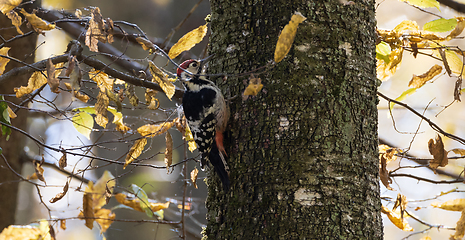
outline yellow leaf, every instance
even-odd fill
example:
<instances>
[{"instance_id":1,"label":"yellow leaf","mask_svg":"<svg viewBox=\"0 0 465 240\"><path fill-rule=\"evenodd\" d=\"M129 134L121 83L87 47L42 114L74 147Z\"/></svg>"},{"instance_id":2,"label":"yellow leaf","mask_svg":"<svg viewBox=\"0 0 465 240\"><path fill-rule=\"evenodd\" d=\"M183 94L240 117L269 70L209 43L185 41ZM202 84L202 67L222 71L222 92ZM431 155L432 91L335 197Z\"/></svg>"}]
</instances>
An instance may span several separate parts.
<instances>
[{"instance_id":1,"label":"yellow leaf","mask_svg":"<svg viewBox=\"0 0 465 240\"><path fill-rule=\"evenodd\" d=\"M106 204L105 196L106 194L106 189L109 189L111 194L115 186L115 177L107 170L106 170L93 186L92 190L93 206L95 209L100 208Z\"/></svg>"},{"instance_id":2,"label":"yellow leaf","mask_svg":"<svg viewBox=\"0 0 465 240\"><path fill-rule=\"evenodd\" d=\"M409 20L404 20L392 30L398 33L403 33L406 31L414 31L414 32L419 30L419 26L418 25L415 21Z\"/></svg>"},{"instance_id":3,"label":"yellow leaf","mask_svg":"<svg viewBox=\"0 0 465 240\"><path fill-rule=\"evenodd\" d=\"M14 90L16 94L16 97L19 98L25 95L25 94L29 94L31 93L35 90L41 87L48 82L45 76L40 72L34 72L30 78L29 78L27 87L22 86L19 88L15 88Z\"/></svg>"},{"instance_id":4,"label":"yellow leaf","mask_svg":"<svg viewBox=\"0 0 465 240\"><path fill-rule=\"evenodd\" d=\"M458 154L462 156L465 156L465 149L456 148L456 149L449 150L452 151L456 154Z\"/></svg>"},{"instance_id":5,"label":"yellow leaf","mask_svg":"<svg viewBox=\"0 0 465 240\"><path fill-rule=\"evenodd\" d=\"M123 121L123 116L121 112L117 112L113 107L108 107L107 110L111 112L114 116L113 124L114 122L117 126L116 129L121 132L124 133L125 133L131 129L125 125Z\"/></svg>"},{"instance_id":6,"label":"yellow leaf","mask_svg":"<svg viewBox=\"0 0 465 240\"><path fill-rule=\"evenodd\" d=\"M410 88L405 91L398 97L394 100L400 101L404 100L406 97L414 93L415 93L416 89L417 88ZM392 112L393 106L396 104L392 102L391 102L389 107Z\"/></svg>"},{"instance_id":7,"label":"yellow leaf","mask_svg":"<svg viewBox=\"0 0 465 240\"><path fill-rule=\"evenodd\" d=\"M250 95L255 96L259 93L263 86L263 84L261 84L261 79L259 78L252 78L249 80L249 84L244 91L243 95L246 96Z\"/></svg>"},{"instance_id":8,"label":"yellow leaf","mask_svg":"<svg viewBox=\"0 0 465 240\"><path fill-rule=\"evenodd\" d=\"M154 137L161 134L165 133L169 129L174 126L174 122L165 122L159 125L152 125L148 124L140 127L137 129L138 133L145 137Z\"/></svg>"},{"instance_id":9,"label":"yellow leaf","mask_svg":"<svg viewBox=\"0 0 465 240\"><path fill-rule=\"evenodd\" d=\"M454 234L450 239L457 240L462 240L465 234L465 211L462 211L462 213L460 219L457 221L455 230L457 231Z\"/></svg>"},{"instance_id":10,"label":"yellow leaf","mask_svg":"<svg viewBox=\"0 0 465 240\"><path fill-rule=\"evenodd\" d=\"M105 92L99 92L98 96L97 97L97 101L95 105L96 115L95 121L96 123L104 128L105 128L107 123L108 123L107 110L109 103L109 99Z\"/></svg>"},{"instance_id":11,"label":"yellow leaf","mask_svg":"<svg viewBox=\"0 0 465 240\"><path fill-rule=\"evenodd\" d=\"M387 145L381 144L383 145L379 145L379 148L380 160L382 156L383 157L386 159L386 163L388 163L397 159L397 156L394 154L398 153L398 152L397 148L393 148Z\"/></svg>"},{"instance_id":12,"label":"yellow leaf","mask_svg":"<svg viewBox=\"0 0 465 240\"><path fill-rule=\"evenodd\" d=\"M125 169L127 165L128 165L138 158L142 152L144 148L147 143L147 139L146 138L142 138L142 139L137 140L133 146L131 148L128 153L126 157L125 162L123 169Z\"/></svg>"},{"instance_id":13,"label":"yellow leaf","mask_svg":"<svg viewBox=\"0 0 465 240\"><path fill-rule=\"evenodd\" d=\"M25 34L21 31L20 27L22 23L22 19L18 14L18 13L14 11L10 11L6 13L6 15L12 22L12 23L15 27L18 33L18 34L22 35Z\"/></svg>"},{"instance_id":14,"label":"yellow leaf","mask_svg":"<svg viewBox=\"0 0 465 240\"><path fill-rule=\"evenodd\" d=\"M169 81L168 76L159 69L152 61L148 60L151 74L153 75L152 81L157 82L159 86L160 86L165 93L167 97L171 100L171 99L175 92L175 87L171 81Z\"/></svg>"},{"instance_id":15,"label":"yellow leaf","mask_svg":"<svg viewBox=\"0 0 465 240\"><path fill-rule=\"evenodd\" d=\"M139 198L129 199L126 195L122 193L119 193L115 195L116 200L120 203L130 207L136 210L141 212L145 212L141 207ZM152 212L156 212L160 210L165 209L169 207L170 202L163 203L159 203L149 202L150 208Z\"/></svg>"},{"instance_id":16,"label":"yellow leaf","mask_svg":"<svg viewBox=\"0 0 465 240\"><path fill-rule=\"evenodd\" d=\"M433 139L429 140L428 144L428 148L431 155L433 155L434 159L429 161L429 165L434 171L439 167L445 167L448 163L447 151L444 148L444 146L441 138L438 134L435 139L436 141L435 143Z\"/></svg>"},{"instance_id":17,"label":"yellow leaf","mask_svg":"<svg viewBox=\"0 0 465 240\"><path fill-rule=\"evenodd\" d=\"M73 125L78 132L82 134L88 139L90 140L90 134L93 128L94 122L94 120L92 116L86 112L79 112L74 115L72 119Z\"/></svg>"},{"instance_id":18,"label":"yellow leaf","mask_svg":"<svg viewBox=\"0 0 465 240\"><path fill-rule=\"evenodd\" d=\"M0 57L0 75L3 74L4 71L7 64L10 60L10 59L2 57ZM10 49L10 47L2 47L0 50L0 55L8 56L8 52Z\"/></svg>"},{"instance_id":19,"label":"yellow leaf","mask_svg":"<svg viewBox=\"0 0 465 240\"><path fill-rule=\"evenodd\" d=\"M185 136L186 141L188 141L188 148L192 153L197 147L195 141L193 137L193 135L188 125L186 123L185 125L185 133L184 138Z\"/></svg>"},{"instance_id":20,"label":"yellow leaf","mask_svg":"<svg viewBox=\"0 0 465 240\"><path fill-rule=\"evenodd\" d=\"M306 20L306 16L305 18L300 12L295 12L290 21L283 29L278 39L274 55L274 60L277 64L279 62L286 56L290 49L294 40L298 26L301 23Z\"/></svg>"},{"instance_id":21,"label":"yellow leaf","mask_svg":"<svg viewBox=\"0 0 465 240\"><path fill-rule=\"evenodd\" d=\"M389 56L389 63L387 63L383 60L378 59L377 62L377 77L382 81L384 81L388 79L396 72L402 60L403 49L402 48L399 48L392 50Z\"/></svg>"},{"instance_id":22,"label":"yellow leaf","mask_svg":"<svg viewBox=\"0 0 465 240\"><path fill-rule=\"evenodd\" d=\"M41 32L41 30L46 31L54 29L56 25L47 23L43 20L35 15L35 13L30 14L28 13L23 9L20 9L21 13L25 16L28 21L33 27L37 32Z\"/></svg>"},{"instance_id":23,"label":"yellow leaf","mask_svg":"<svg viewBox=\"0 0 465 240\"><path fill-rule=\"evenodd\" d=\"M94 215L94 210L92 196L93 183L94 182L90 181L87 187L83 196L83 209L82 214L85 221L85 225L90 229L93 229Z\"/></svg>"},{"instance_id":24,"label":"yellow leaf","mask_svg":"<svg viewBox=\"0 0 465 240\"><path fill-rule=\"evenodd\" d=\"M166 142L165 158L164 159L167 170L167 173L169 173L169 167L170 167L172 163L173 147L173 141L170 133L167 130L165 138Z\"/></svg>"},{"instance_id":25,"label":"yellow leaf","mask_svg":"<svg viewBox=\"0 0 465 240\"><path fill-rule=\"evenodd\" d=\"M191 178L191 180L195 188L197 189L198 187L196 183L197 179L197 177L199 170L196 168L194 168L191 172L190 174Z\"/></svg>"},{"instance_id":26,"label":"yellow leaf","mask_svg":"<svg viewBox=\"0 0 465 240\"><path fill-rule=\"evenodd\" d=\"M437 202L432 203L431 206L445 210L452 211L461 211L465 210L465 198L460 198L462 199L457 199L449 200L443 203Z\"/></svg>"},{"instance_id":27,"label":"yellow leaf","mask_svg":"<svg viewBox=\"0 0 465 240\"><path fill-rule=\"evenodd\" d=\"M442 71L442 66L436 64L430 68L427 72L421 75L414 75L410 81L408 86L411 87L415 88L419 88L423 86L426 82L432 79L436 76L440 74Z\"/></svg>"},{"instance_id":28,"label":"yellow leaf","mask_svg":"<svg viewBox=\"0 0 465 240\"><path fill-rule=\"evenodd\" d=\"M41 219L39 226L27 225L11 225L6 228L4 228L0 234L0 240L27 240L32 239L30 240L36 239L51 240L50 230L50 226L47 221Z\"/></svg>"},{"instance_id":29,"label":"yellow leaf","mask_svg":"<svg viewBox=\"0 0 465 240\"><path fill-rule=\"evenodd\" d=\"M66 220L65 219L61 219L60 222L60 227L62 230L66 230Z\"/></svg>"},{"instance_id":30,"label":"yellow leaf","mask_svg":"<svg viewBox=\"0 0 465 240\"><path fill-rule=\"evenodd\" d=\"M100 234L104 233L109 228L116 216L114 213L112 213L110 209L99 209L95 211L94 216L94 217L98 218L95 221L99 224L100 228Z\"/></svg>"},{"instance_id":31,"label":"yellow leaf","mask_svg":"<svg viewBox=\"0 0 465 240\"><path fill-rule=\"evenodd\" d=\"M94 71L89 72L89 77L90 79L95 81L101 92L105 92L106 90L113 91L113 89L114 79L112 79L105 73L101 71L97 70L92 70Z\"/></svg>"},{"instance_id":32,"label":"yellow leaf","mask_svg":"<svg viewBox=\"0 0 465 240\"><path fill-rule=\"evenodd\" d=\"M12 109L8 106L7 109L9 117L12 119L16 118L17 116Z\"/></svg>"},{"instance_id":33,"label":"yellow leaf","mask_svg":"<svg viewBox=\"0 0 465 240\"><path fill-rule=\"evenodd\" d=\"M194 46L203 40L203 39L206 34L208 29L207 24L205 24L191 31L186 34L180 39L179 39L177 43L172 46L168 54L169 58L173 59L183 52L189 50Z\"/></svg>"},{"instance_id":34,"label":"yellow leaf","mask_svg":"<svg viewBox=\"0 0 465 240\"><path fill-rule=\"evenodd\" d=\"M6 14L11 11L16 7L23 1L21 0L2 0L0 3L0 11L4 14Z\"/></svg>"},{"instance_id":35,"label":"yellow leaf","mask_svg":"<svg viewBox=\"0 0 465 240\"><path fill-rule=\"evenodd\" d=\"M400 229L404 231L412 231L414 230L408 223L405 217L403 218L401 218L400 214L397 213L392 211L386 207L384 206L382 206L381 212L387 215L390 221L396 226Z\"/></svg>"}]
</instances>

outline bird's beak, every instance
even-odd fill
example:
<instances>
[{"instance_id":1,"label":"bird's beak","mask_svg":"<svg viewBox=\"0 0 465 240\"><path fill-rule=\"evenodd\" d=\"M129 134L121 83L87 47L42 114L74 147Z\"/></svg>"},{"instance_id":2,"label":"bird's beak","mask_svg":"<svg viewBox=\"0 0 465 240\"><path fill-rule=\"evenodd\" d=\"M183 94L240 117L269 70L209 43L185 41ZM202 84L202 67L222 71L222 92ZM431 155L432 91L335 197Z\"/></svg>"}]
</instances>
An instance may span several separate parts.
<instances>
[{"instance_id":1,"label":"bird's beak","mask_svg":"<svg viewBox=\"0 0 465 240\"><path fill-rule=\"evenodd\" d=\"M202 69L207 62L214 56L212 55L209 56L203 59L199 60L200 64L200 69Z\"/></svg>"}]
</instances>

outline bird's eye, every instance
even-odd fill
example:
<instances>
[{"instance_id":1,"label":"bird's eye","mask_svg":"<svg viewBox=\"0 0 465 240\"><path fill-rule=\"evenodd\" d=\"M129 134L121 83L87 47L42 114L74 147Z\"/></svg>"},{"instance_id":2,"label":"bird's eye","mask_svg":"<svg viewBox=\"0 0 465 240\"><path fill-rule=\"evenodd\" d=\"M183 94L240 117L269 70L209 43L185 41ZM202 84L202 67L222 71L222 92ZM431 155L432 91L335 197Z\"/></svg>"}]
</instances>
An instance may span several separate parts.
<instances>
[{"instance_id":1,"label":"bird's eye","mask_svg":"<svg viewBox=\"0 0 465 240\"><path fill-rule=\"evenodd\" d=\"M192 67L198 67L198 65L195 61L193 64L192 62Z\"/></svg>"}]
</instances>

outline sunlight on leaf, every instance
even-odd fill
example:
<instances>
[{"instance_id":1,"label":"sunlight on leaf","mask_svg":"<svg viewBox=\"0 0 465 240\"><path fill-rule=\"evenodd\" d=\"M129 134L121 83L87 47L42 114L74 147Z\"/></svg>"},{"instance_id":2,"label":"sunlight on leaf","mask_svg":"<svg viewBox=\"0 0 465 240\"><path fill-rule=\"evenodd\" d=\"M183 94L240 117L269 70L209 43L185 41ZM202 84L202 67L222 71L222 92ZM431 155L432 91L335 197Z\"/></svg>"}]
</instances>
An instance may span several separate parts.
<instances>
[{"instance_id":1,"label":"sunlight on leaf","mask_svg":"<svg viewBox=\"0 0 465 240\"><path fill-rule=\"evenodd\" d=\"M153 75L152 81L158 83L158 84L162 89L168 98L171 100L171 99L175 92L175 87L173 83L173 82L168 79L168 75L162 72L152 61L148 60L149 65L151 74Z\"/></svg>"},{"instance_id":2,"label":"sunlight on leaf","mask_svg":"<svg viewBox=\"0 0 465 240\"><path fill-rule=\"evenodd\" d=\"M115 195L116 200L120 203L132 208L133 209L140 212L146 212L146 210L150 211L151 213L155 211L155 213L161 210L165 209L169 207L170 202L162 203L155 203L151 201L147 198L145 204L144 203L144 202L139 199L145 197L139 193L139 198L130 198L124 194L123 193L119 193ZM148 209L144 209L143 210L142 205L146 206L147 201L148 203L149 207Z\"/></svg>"},{"instance_id":3,"label":"sunlight on leaf","mask_svg":"<svg viewBox=\"0 0 465 240\"><path fill-rule=\"evenodd\" d=\"M202 41L207 32L208 29L207 24L205 24L189 32L179 39L177 43L172 46L168 54L169 58L173 59L183 52L189 50L197 44Z\"/></svg>"},{"instance_id":4,"label":"sunlight on leaf","mask_svg":"<svg viewBox=\"0 0 465 240\"><path fill-rule=\"evenodd\" d=\"M388 79L396 72L399 67L402 60L403 52L403 48L399 48L392 51L391 52L389 56L389 62L387 63L383 60L377 60L377 77L382 81L384 81Z\"/></svg>"},{"instance_id":5,"label":"sunlight on leaf","mask_svg":"<svg viewBox=\"0 0 465 240\"><path fill-rule=\"evenodd\" d=\"M12 24L13 25L14 25L18 33L18 34L22 35L24 34L20 28L20 27L22 23L22 19L18 14L16 11L10 11L5 15L11 20Z\"/></svg>"},{"instance_id":6,"label":"sunlight on leaf","mask_svg":"<svg viewBox=\"0 0 465 240\"><path fill-rule=\"evenodd\" d=\"M123 167L123 169L124 169L131 163L138 158L144 149L144 148L147 143L147 139L145 138L143 138L136 141L129 151L125 159L125 163Z\"/></svg>"},{"instance_id":7,"label":"sunlight on leaf","mask_svg":"<svg viewBox=\"0 0 465 240\"><path fill-rule=\"evenodd\" d=\"M10 59L2 57L0 57L0 75L3 74L4 71L6 66L10 60ZM10 47L2 47L0 50L0 55L9 56L8 53L8 52L10 49Z\"/></svg>"},{"instance_id":8,"label":"sunlight on leaf","mask_svg":"<svg viewBox=\"0 0 465 240\"><path fill-rule=\"evenodd\" d=\"M3 0L1 1L0 2L0 11L4 14L6 14L11 11L16 7L23 1L21 0Z\"/></svg>"},{"instance_id":9,"label":"sunlight on leaf","mask_svg":"<svg viewBox=\"0 0 465 240\"><path fill-rule=\"evenodd\" d=\"M400 101L404 100L406 97L414 93L417 89L415 88L410 88L405 91L398 97L394 100ZM392 112L393 106L396 104L392 102L391 102L389 107Z\"/></svg>"},{"instance_id":10,"label":"sunlight on leaf","mask_svg":"<svg viewBox=\"0 0 465 240\"><path fill-rule=\"evenodd\" d=\"M457 231L454 234L450 239L455 240L459 240L463 239L463 238L465 234L465 210L462 210L462 213L460 219L457 221L455 230Z\"/></svg>"},{"instance_id":11,"label":"sunlight on leaf","mask_svg":"<svg viewBox=\"0 0 465 240\"><path fill-rule=\"evenodd\" d=\"M387 43L383 41L376 45L376 58L384 61L386 65L387 64L388 64L390 60L389 57L391 53L391 49L388 43Z\"/></svg>"},{"instance_id":12,"label":"sunlight on leaf","mask_svg":"<svg viewBox=\"0 0 465 240\"><path fill-rule=\"evenodd\" d=\"M414 31L414 32L419 30L419 26L418 25L415 21L409 20L404 20L393 29L394 32L403 33L406 31Z\"/></svg>"},{"instance_id":13,"label":"sunlight on leaf","mask_svg":"<svg viewBox=\"0 0 465 240\"><path fill-rule=\"evenodd\" d=\"M399 0L402 2L406 2L414 6L422 8L429 8L434 7L438 9L439 10L440 5L438 1L434 0Z\"/></svg>"},{"instance_id":14,"label":"sunlight on leaf","mask_svg":"<svg viewBox=\"0 0 465 240\"><path fill-rule=\"evenodd\" d=\"M279 36L274 55L274 60L277 64L278 63L284 59L284 58L288 53L294 41L294 40L297 30L299 24L306 20L306 16L305 18L300 12L295 12L291 18L291 19L288 24L284 27Z\"/></svg>"},{"instance_id":15,"label":"sunlight on leaf","mask_svg":"<svg viewBox=\"0 0 465 240\"><path fill-rule=\"evenodd\" d=\"M193 185L197 190L198 188L198 187L196 183L197 179L197 177L199 170L196 168L194 168L191 172L190 174L191 180L193 184Z\"/></svg>"},{"instance_id":16,"label":"sunlight on leaf","mask_svg":"<svg viewBox=\"0 0 465 240\"><path fill-rule=\"evenodd\" d=\"M25 95L25 94L29 94L33 92L35 90L41 87L46 84L47 84L47 78L40 72L34 72L30 78L29 78L27 87L22 86L19 88L14 88L15 94L16 92L16 97L19 98Z\"/></svg>"},{"instance_id":17,"label":"sunlight on leaf","mask_svg":"<svg viewBox=\"0 0 465 240\"><path fill-rule=\"evenodd\" d=\"M94 70L90 72L89 73L89 78L94 81L97 82L97 86L98 86L101 92L105 92L105 90L113 91L113 89L114 79L112 79L105 73L99 70Z\"/></svg>"},{"instance_id":18,"label":"sunlight on leaf","mask_svg":"<svg viewBox=\"0 0 465 240\"><path fill-rule=\"evenodd\" d=\"M94 120L92 116L89 113L85 112L79 112L74 115L72 119L73 123L73 125L77 131L86 137L86 138L90 140L90 134L93 128L94 124Z\"/></svg>"},{"instance_id":19,"label":"sunlight on leaf","mask_svg":"<svg viewBox=\"0 0 465 240\"><path fill-rule=\"evenodd\" d=\"M244 96L246 96L250 95L255 96L260 92L263 87L263 84L261 84L261 80L262 79L253 77L249 79L249 84L246 88L243 93Z\"/></svg>"},{"instance_id":20,"label":"sunlight on leaf","mask_svg":"<svg viewBox=\"0 0 465 240\"><path fill-rule=\"evenodd\" d=\"M459 199L455 199L449 200L445 202L441 203L442 202L437 202L431 203L431 206L435 208L439 208L444 210L453 211L461 211L465 210L465 198L461 198Z\"/></svg>"},{"instance_id":21,"label":"sunlight on leaf","mask_svg":"<svg viewBox=\"0 0 465 240\"><path fill-rule=\"evenodd\" d=\"M36 15L34 12L31 14L27 13L24 9L21 9L20 12L25 16L27 20L32 26L36 32L48 31L54 29L55 29L56 25L54 24L50 24L46 22L37 16Z\"/></svg>"},{"instance_id":22,"label":"sunlight on leaf","mask_svg":"<svg viewBox=\"0 0 465 240\"><path fill-rule=\"evenodd\" d=\"M440 18L426 23L423 27L423 30L433 32L447 32L452 30L456 27L457 23L457 19L453 18L449 19Z\"/></svg>"},{"instance_id":23,"label":"sunlight on leaf","mask_svg":"<svg viewBox=\"0 0 465 240\"><path fill-rule=\"evenodd\" d=\"M412 231L414 230L409 224L406 219L406 217L403 218L397 213L384 206L382 206L381 212L387 215L390 221L396 226L400 229L404 231Z\"/></svg>"},{"instance_id":24,"label":"sunlight on leaf","mask_svg":"<svg viewBox=\"0 0 465 240\"><path fill-rule=\"evenodd\" d=\"M139 127L137 130L139 133L140 134L145 137L154 137L160 135L164 133L169 129L174 126L175 123L173 122L165 122L159 125L153 125L149 124Z\"/></svg>"},{"instance_id":25,"label":"sunlight on leaf","mask_svg":"<svg viewBox=\"0 0 465 240\"><path fill-rule=\"evenodd\" d=\"M17 240L36 239L51 240L50 230L50 226L47 221L41 220L38 226L36 225L11 225L3 229L0 235L0 240Z\"/></svg>"}]
</instances>

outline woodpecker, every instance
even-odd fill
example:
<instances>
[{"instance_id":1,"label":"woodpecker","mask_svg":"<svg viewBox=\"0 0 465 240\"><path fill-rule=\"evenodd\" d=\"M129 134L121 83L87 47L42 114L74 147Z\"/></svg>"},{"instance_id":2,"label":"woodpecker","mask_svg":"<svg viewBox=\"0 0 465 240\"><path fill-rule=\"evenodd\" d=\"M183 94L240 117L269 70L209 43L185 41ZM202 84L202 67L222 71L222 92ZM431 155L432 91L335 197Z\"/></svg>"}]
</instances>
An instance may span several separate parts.
<instances>
[{"instance_id":1,"label":"woodpecker","mask_svg":"<svg viewBox=\"0 0 465 240\"><path fill-rule=\"evenodd\" d=\"M223 144L223 133L225 130L229 116L229 110L227 106L223 95L218 87L204 75L202 75L202 61L190 59L183 62L177 70L177 75L186 89L183 97L182 104L187 123L193 134L194 139L198 148L201 153L201 167L203 170L209 161L214 168L221 180L225 191L229 190L230 184L228 168L225 158L226 154Z\"/></svg>"}]
</instances>

